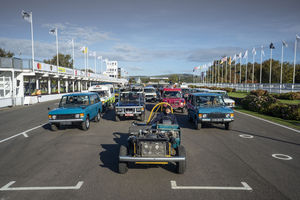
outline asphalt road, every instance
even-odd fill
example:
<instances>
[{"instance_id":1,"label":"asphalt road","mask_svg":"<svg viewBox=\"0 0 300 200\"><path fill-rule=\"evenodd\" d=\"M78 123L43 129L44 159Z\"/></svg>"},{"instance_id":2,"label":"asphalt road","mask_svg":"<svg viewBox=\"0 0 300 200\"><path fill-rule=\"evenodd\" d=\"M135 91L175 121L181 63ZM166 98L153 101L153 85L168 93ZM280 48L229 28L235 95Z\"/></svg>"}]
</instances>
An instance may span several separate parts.
<instances>
[{"instance_id":1,"label":"asphalt road","mask_svg":"<svg viewBox=\"0 0 300 200\"><path fill-rule=\"evenodd\" d=\"M194 130L193 125L188 122L185 115L176 112L177 118L182 129L182 140L187 152L187 172L181 175L175 173L174 165L162 166L138 166L129 168L128 173L122 175L117 172L117 166L119 145L125 143L129 127L133 120L114 122L111 111L104 115L100 123L93 122L89 131L85 132L75 128L68 128L54 132L50 131L47 122L47 107L56 107L58 102L52 101L31 106L0 110L0 145L0 200L20 199L24 200L59 199L188 199L252 199L300 199L300 137L299 133L240 114L236 113L232 130L226 131L223 126L210 127L199 130ZM226 187L243 187L242 182L246 182L253 190L219 190L213 186ZM171 180L176 181L177 186L206 186L210 188L200 188L171 189ZM83 185L78 189L61 190L47 187L56 187L75 186L79 181L83 181ZM292 160L282 160L274 158L271 154L285 154L291 156ZM37 128L26 133L28 137L23 135L4 141L4 139L35 127ZM3 191L4 186L13 181L17 181L7 188L16 188L23 187L24 190L17 190ZM239 136L243 134L254 136L248 139ZM35 187L45 187L43 191Z\"/></svg>"}]
</instances>

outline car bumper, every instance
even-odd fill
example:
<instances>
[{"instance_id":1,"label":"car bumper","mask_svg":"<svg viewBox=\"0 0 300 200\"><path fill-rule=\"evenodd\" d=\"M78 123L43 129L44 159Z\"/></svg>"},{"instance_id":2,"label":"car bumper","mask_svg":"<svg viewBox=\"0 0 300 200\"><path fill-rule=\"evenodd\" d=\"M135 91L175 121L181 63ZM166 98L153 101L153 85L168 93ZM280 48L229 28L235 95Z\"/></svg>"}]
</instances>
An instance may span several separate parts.
<instances>
[{"instance_id":1,"label":"car bumper","mask_svg":"<svg viewBox=\"0 0 300 200\"><path fill-rule=\"evenodd\" d=\"M234 119L199 119L200 122L217 123L221 123L230 122L234 121Z\"/></svg>"},{"instance_id":2,"label":"car bumper","mask_svg":"<svg viewBox=\"0 0 300 200\"><path fill-rule=\"evenodd\" d=\"M119 156L119 161L122 162L174 162L185 161L186 158L184 157L178 157L180 156L172 157L140 157L124 156Z\"/></svg>"},{"instance_id":3,"label":"car bumper","mask_svg":"<svg viewBox=\"0 0 300 200\"><path fill-rule=\"evenodd\" d=\"M85 120L83 119L61 119L57 120L49 120L49 123L56 123L71 122L81 122Z\"/></svg>"}]
</instances>

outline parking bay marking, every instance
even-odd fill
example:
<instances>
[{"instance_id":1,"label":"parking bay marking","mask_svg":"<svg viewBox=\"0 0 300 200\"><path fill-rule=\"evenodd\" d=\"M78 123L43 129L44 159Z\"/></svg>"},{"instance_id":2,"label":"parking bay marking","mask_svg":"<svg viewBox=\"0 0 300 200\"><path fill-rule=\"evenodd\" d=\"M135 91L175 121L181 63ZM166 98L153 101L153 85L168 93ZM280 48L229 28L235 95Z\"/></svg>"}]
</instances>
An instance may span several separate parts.
<instances>
[{"instance_id":1,"label":"parking bay marking","mask_svg":"<svg viewBox=\"0 0 300 200\"><path fill-rule=\"evenodd\" d=\"M44 187L9 187L12 185L17 181L12 181L0 188L0 191L18 191L35 190L79 190L83 184L84 183L83 181L79 181L76 186L62 186L54 187L56 186Z\"/></svg>"},{"instance_id":2,"label":"parking bay marking","mask_svg":"<svg viewBox=\"0 0 300 200\"><path fill-rule=\"evenodd\" d=\"M41 127L47 124L48 123L44 123L44 124L37 126L22 132L14 135L10 137L6 138L2 140L0 140L0 143L2 143L9 140L21 135L22 135L27 138L28 137L27 133L31 131Z\"/></svg>"},{"instance_id":3,"label":"parking bay marking","mask_svg":"<svg viewBox=\"0 0 300 200\"><path fill-rule=\"evenodd\" d=\"M253 190L246 182L242 182L240 183L244 186L240 187L229 187L213 186L177 186L177 185L176 181L172 180L171 181L171 187L172 189L183 190L193 189L196 190L242 190L251 191Z\"/></svg>"}]
</instances>

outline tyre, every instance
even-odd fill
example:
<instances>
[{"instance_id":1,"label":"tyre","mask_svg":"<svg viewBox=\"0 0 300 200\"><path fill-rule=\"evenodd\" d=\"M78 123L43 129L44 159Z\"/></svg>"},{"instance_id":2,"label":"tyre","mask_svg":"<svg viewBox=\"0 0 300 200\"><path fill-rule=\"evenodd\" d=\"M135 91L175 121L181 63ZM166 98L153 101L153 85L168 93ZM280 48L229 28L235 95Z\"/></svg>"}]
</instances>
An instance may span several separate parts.
<instances>
[{"instance_id":1,"label":"tyre","mask_svg":"<svg viewBox=\"0 0 300 200\"><path fill-rule=\"evenodd\" d=\"M115 115L115 121L118 122L120 121L120 117L117 115Z\"/></svg>"},{"instance_id":2,"label":"tyre","mask_svg":"<svg viewBox=\"0 0 300 200\"><path fill-rule=\"evenodd\" d=\"M145 113L144 113L140 115L139 114L138 120L140 121L144 121L145 119Z\"/></svg>"},{"instance_id":3,"label":"tyre","mask_svg":"<svg viewBox=\"0 0 300 200\"><path fill-rule=\"evenodd\" d=\"M176 170L178 174L182 174L184 173L186 169L186 159L184 160L185 161L182 161L176 162ZM184 145L183 147L182 145L178 147L177 150L177 155L181 157L185 157L186 158L186 151L185 150Z\"/></svg>"},{"instance_id":4,"label":"tyre","mask_svg":"<svg viewBox=\"0 0 300 200\"><path fill-rule=\"evenodd\" d=\"M128 163L126 162L120 162L119 160L118 169L119 173L121 174L125 174L128 170ZM125 146L121 145L120 148L119 156L127 156L127 148Z\"/></svg>"},{"instance_id":5,"label":"tyre","mask_svg":"<svg viewBox=\"0 0 300 200\"><path fill-rule=\"evenodd\" d=\"M98 111L97 115L95 117L95 122L100 122L101 116L100 111Z\"/></svg>"},{"instance_id":6,"label":"tyre","mask_svg":"<svg viewBox=\"0 0 300 200\"><path fill-rule=\"evenodd\" d=\"M226 130L230 130L232 127L231 123L227 122L226 124L225 122L225 128Z\"/></svg>"},{"instance_id":7,"label":"tyre","mask_svg":"<svg viewBox=\"0 0 300 200\"><path fill-rule=\"evenodd\" d=\"M189 113L188 113L187 117L189 122L193 122L193 120Z\"/></svg>"},{"instance_id":8,"label":"tyre","mask_svg":"<svg viewBox=\"0 0 300 200\"><path fill-rule=\"evenodd\" d=\"M90 125L90 122L89 117L87 114L85 121L81 123L81 129L85 131L87 131L89 129Z\"/></svg>"},{"instance_id":9,"label":"tyre","mask_svg":"<svg viewBox=\"0 0 300 200\"><path fill-rule=\"evenodd\" d=\"M56 124L50 124L50 127L51 131L57 131L58 129L58 125Z\"/></svg>"},{"instance_id":10,"label":"tyre","mask_svg":"<svg viewBox=\"0 0 300 200\"><path fill-rule=\"evenodd\" d=\"M197 119L194 119L194 125L196 130L202 129L201 128L201 123L199 123Z\"/></svg>"}]
</instances>

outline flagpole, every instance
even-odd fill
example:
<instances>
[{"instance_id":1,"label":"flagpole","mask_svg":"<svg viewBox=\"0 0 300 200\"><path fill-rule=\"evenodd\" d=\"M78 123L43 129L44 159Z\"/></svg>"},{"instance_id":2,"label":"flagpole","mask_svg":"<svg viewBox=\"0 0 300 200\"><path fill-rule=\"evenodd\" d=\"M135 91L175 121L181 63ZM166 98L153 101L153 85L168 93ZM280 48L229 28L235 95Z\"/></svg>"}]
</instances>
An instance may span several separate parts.
<instances>
[{"instance_id":1,"label":"flagpole","mask_svg":"<svg viewBox=\"0 0 300 200\"><path fill-rule=\"evenodd\" d=\"M255 55L253 52L253 61L252 74L252 84L254 84L254 71L255 59Z\"/></svg>"},{"instance_id":2,"label":"flagpole","mask_svg":"<svg viewBox=\"0 0 300 200\"><path fill-rule=\"evenodd\" d=\"M227 70L228 72L227 67L227 57L226 59L225 72L225 82L227 83L228 74Z\"/></svg>"},{"instance_id":3,"label":"flagpole","mask_svg":"<svg viewBox=\"0 0 300 200\"><path fill-rule=\"evenodd\" d=\"M248 52L246 58L246 63L245 76L245 84L247 84L247 71L248 57Z\"/></svg>"},{"instance_id":4,"label":"flagpole","mask_svg":"<svg viewBox=\"0 0 300 200\"><path fill-rule=\"evenodd\" d=\"M272 68L272 48L269 49L271 49L270 60L270 68L269 79L269 83L270 85L269 84L270 88L270 93L271 91L271 82Z\"/></svg>"},{"instance_id":5,"label":"flagpole","mask_svg":"<svg viewBox=\"0 0 300 200\"><path fill-rule=\"evenodd\" d=\"M242 56L240 56L240 85L241 83L242 69L241 71L242 67L241 69L242 60Z\"/></svg>"},{"instance_id":6,"label":"flagpole","mask_svg":"<svg viewBox=\"0 0 300 200\"><path fill-rule=\"evenodd\" d=\"M89 50L88 52L88 48L87 46L87 51L86 55L87 59L86 58L87 63L86 61L87 64L86 69L86 77L87 75L87 69L89 64L88 63L89 59L88 61L89 57L88 59Z\"/></svg>"},{"instance_id":7,"label":"flagpole","mask_svg":"<svg viewBox=\"0 0 300 200\"><path fill-rule=\"evenodd\" d=\"M56 44L57 58L57 66L59 66L59 62L58 53L58 30L59 29L55 28L56 32Z\"/></svg>"},{"instance_id":8,"label":"flagpole","mask_svg":"<svg viewBox=\"0 0 300 200\"><path fill-rule=\"evenodd\" d=\"M75 58L74 54L75 56L74 45L74 40L72 37L72 47L73 61L73 70L74 68Z\"/></svg>"},{"instance_id":9,"label":"flagpole","mask_svg":"<svg viewBox=\"0 0 300 200\"><path fill-rule=\"evenodd\" d=\"M30 22L31 26L31 34L32 48L32 69L34 69L34 46L33 31L33 17L32 12L30 12L31 18Z\"/></svg>"},{"instance_id":10,"label":"flagpole","mask_svg":"<svg viewBox=\"0 0 300 200\"><path fill-rule=\"evenodd\" d=\"M283 53L284 49L283 51L284 45L283 43L282 45L281 58L281 66L280 79L280 92L281 94L282 84L282 77L283 63Z\"/></svg>"},{"instance_id":11,"label":"flagpole","mask_svg":"<svg viewBox=\"0 0 300 200\"><path fill-rule=\"evenodd\" d=\"M260 86L262 83L262 57L263 45L261 48L261 59L260 72Z\"/></svg>"},{"instance_id":12,"label":"flagpole","mask_svg":"<svg viewBox=\"0 0 300 200\"><path fill-rule=\"evenodd\" d=\"M295 74L296 62L296 58L297 44L297 34L296 36L295 44L294 51L294 64L293 68L294 66L293 71L293 78L292 91L293 93L295 81Z\"/></svg>"},{"instance_id":13,"label":"flagpole","mask_svg":"<svg viewBox=\"0 0 300 200\"><path fill-rule=\"evenodd\" d=\"M229 80L230 79L229 83L232 83L231 76L231 64L232 60L229 61L231 61L229 66L230 68L229 72L230 70L229 74L230 72L229 76Z\"/></svg>"},{"instance_id":14,"label":"flagpole","mask_svg":"<svg viewBox=\"0 0 300 200\"><path fill-rule=\"evenodd\" d=\"M94 56L95 68L94 72L96 75L96 52L93 53L95 53L94 55L95 57Z\"/></svg>"},{"instance_id":15,"label":"flagpole","mask_svg":"<svg viewBox=\"0 0 300 200\"><path fill-rule=\"evenodd\" d=\"M235 59L235 73L234 80L234 84L236 84L236 65L237 59Z\"/></svg>"}]
</instances>

